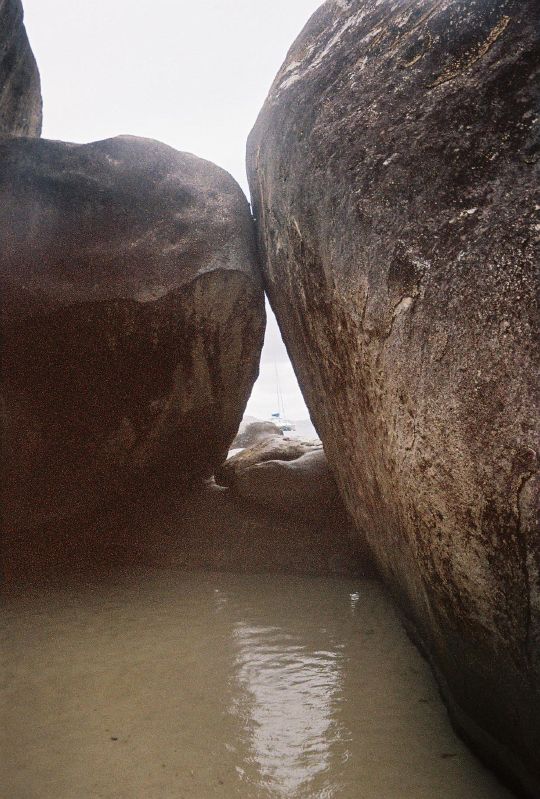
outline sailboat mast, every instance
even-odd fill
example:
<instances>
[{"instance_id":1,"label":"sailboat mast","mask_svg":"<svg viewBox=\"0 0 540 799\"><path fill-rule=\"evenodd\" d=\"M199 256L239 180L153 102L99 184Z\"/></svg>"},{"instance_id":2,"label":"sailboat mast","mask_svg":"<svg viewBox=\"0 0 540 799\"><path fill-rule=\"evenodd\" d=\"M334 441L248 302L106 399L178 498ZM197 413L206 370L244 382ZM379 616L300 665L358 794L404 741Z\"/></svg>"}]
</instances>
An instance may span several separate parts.
<instances>
[{"instance_id":1,"label":"sailboat mast","mask_svg":"<svg viewBox=\"0 0 540 799\"><path fill-rule=\"evenodd\" d=\"M280 418L284 416L284 407L283 398L280 386L278 369L277 368L277 363L278 362L274 361L275 372L276 378L276 388L277 394L278 410Z\"/></svg>"},{"instance_id":2,"label":"sailboat mast","mask_svg":"<svg viewBox=\"0 0 540 799\"><path fill-rule=\"evenodd\" d=\"M272 414L273 417L277 416L279 425L282 432L296 430L293 424L285 419L285 411L283 395L279 379L279 374L276 361L274 359L274 364L276 380L276 387L278 407L278 414Z\"/></svg>"}]
</instances>

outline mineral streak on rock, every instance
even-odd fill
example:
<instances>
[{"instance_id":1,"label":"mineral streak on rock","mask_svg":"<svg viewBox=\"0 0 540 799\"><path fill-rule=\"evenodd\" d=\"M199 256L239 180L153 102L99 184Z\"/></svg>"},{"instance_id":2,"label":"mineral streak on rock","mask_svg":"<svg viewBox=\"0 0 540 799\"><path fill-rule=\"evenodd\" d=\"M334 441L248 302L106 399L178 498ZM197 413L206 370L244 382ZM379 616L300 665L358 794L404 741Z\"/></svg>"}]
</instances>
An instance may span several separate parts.
<instances>
[{"instance_id":1,"label":"mineral streak on rock","mask_svg":"<svg viewBox=\"0 0 540 799\"><path fill-rule=\"evenodd\" d=\"M540 7L536 0L487 0L483 2L338 0L322 5L288 53L248 142L248 168L267 289L311 414L349 510L435 668L457 724L482 752L533 795L540 793L540 638L539 535L535 512L538 495L538 199L538 87Z\"/></svg>"},{"instance_id":2,"label":"mineral streak on rock","mask_svg":"<svg viewBox=\"0 0 540 799\"><path fill-rule=\"evenodd\" d=\"M23 9L21 0L0 0L0 135L40 136L42 120L42 105L39 74L35 59L29 44L23 21Z\"/></svg>"},{"instance_id":3,"label":"mineral streak on rock","mask_svg":"<svg viewBox=\"0 0 540 799\"><path fill-rule=\"evenodd\" d=\"M3 508L6 525L19 528L82 514L117 492L136 489L139 481L190 480L208 476L224 458L237 430L257 372L264 331L263 291L256 267L254 232L248 204L238 184L224 171L210 163L151 140L121 137L82 146L36 139L15 138L0 140L0 280L3 350Z\"/></svg>"}]
</instances>

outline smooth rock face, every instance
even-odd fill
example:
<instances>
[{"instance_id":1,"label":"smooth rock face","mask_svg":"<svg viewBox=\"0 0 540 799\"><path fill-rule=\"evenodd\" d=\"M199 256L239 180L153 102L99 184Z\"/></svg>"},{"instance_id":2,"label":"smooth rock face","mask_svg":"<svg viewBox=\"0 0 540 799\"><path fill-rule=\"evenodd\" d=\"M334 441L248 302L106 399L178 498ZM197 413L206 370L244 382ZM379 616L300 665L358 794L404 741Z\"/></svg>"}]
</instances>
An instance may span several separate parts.
<instances>
[{"instance_id":1,"label":"smooth rock face","mask_svg":"<svg viewBox=\"0 0 540 799\"><path fill-rule=\"evenodd\" d=\"M320 7L295 43L274 83L248 144L248 166L268 291L312 417L351 514L435 668L457 725L494 764L514 777L534 796L539 792L540 710L540 542L535 517L538 483L537 218L533 194L538 184L538 86L540 7L535 0L490 0L480 3L426 0L403 4L382 0L336 0Z\"/></svg>"},{"instance_id":2,"label":"smooth rock face","mask_svg":"<svg viewBox=\"0 0 540 799\"><path fill-rule=\"evenodd\" d=\"M282 436L283 432L276 425L271 422L262 420L247 422L243 422L240 426L238 433L231 446L231 449L249 447L272 436Z\"/></svg>"},{"instance_id":3,"label":"smooth rock face","mask_svg":"<svg viewBox=\"0 0 540 799\"><path fill-rule=\"evenodd\" d=\"M323 449L319 448L307 452L294 460L264 460L242 469L241 464L235 464L234 493L265 508L275 510L317 523L325 523L330 527L340 526L347 530L350 526L335 481L329 469Z\"/></svg>"},{"instance_id":4,"label":"smooth rock face","mask_svg":"<svg viewBox=\"0 0 540 799\"><path fill-rule=\"evenodd\" d=\"M216 480L220 485L230 487L235 494L263 507L277 511L332 528L349 529L350 524L323 449L321 445L291 439L275 437L263 441L229 458L216 472Z\"/></svg>"},{"instance_id":5,"label":"smooth rock face","mask_svg":"<svg viewBox=\"0 0 540 799\"><path fill-rule=\"evenodd\" d=\"M23 9L21 0L0 0L0 135L40 136L42 121L42 105L40 79L35 59L29 44L23 21Z\"/></svg>"},{"instance_id":6,"label":"smooth rock face","mask_svg":"<svg viewBox=\"0 0 540 799\"><path fill-rule=\"evenodd\" d=\"M235 486L238 476L247 470L264 462L272 460L291 461L301 457L308 452L322 449L320 443L310 442L284 436L277 435L265 439L232 456L215 470L215 480L220 486L231 487Z\"/></svg>"},{"instance_id":7,"label":"smooth rock face","mask_svg":"<svg viewBox=\"0 0 540 799\"><path fill-rule=\"evenodd\" d=\"M151 140L123 137L85 145L18 138L0 141L0 290L2 301L4 454L3 506L6 526L23 527L87 512L105 497L137 486L138 481L191 480L207 476L224 458L237 430L257 372L264 331L263 292L257 272L253 230L248 203L236 182L224 171L210 163Z\"/></svg>"}]
</instances>

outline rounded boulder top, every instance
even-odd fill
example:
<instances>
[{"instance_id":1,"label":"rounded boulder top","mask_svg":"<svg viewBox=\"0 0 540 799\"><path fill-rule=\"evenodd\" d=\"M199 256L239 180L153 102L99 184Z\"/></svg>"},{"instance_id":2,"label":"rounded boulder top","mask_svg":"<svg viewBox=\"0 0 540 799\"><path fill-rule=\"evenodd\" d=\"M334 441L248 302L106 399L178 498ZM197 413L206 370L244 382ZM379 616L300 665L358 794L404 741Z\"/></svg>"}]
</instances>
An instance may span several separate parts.
<instances>
[{"instance_id":1,"label":"rounded boulder top","mask_svg":"<svg viewBox=\"0 0 540 799\"><path fill-rule=\"evenodd\" d=\"M0 139L0 236L4 244L0 258L0 279L3 350L3 396L5 421L4 494L5 521L11 529L79 515L120 493L169 480L188 481L208 476L223 459L236 432L257 373L264 332L264 302L248 201L233 178L216 165L152 140L122 137L83 145L27 138Z\"/></svg>"}]
</instances>

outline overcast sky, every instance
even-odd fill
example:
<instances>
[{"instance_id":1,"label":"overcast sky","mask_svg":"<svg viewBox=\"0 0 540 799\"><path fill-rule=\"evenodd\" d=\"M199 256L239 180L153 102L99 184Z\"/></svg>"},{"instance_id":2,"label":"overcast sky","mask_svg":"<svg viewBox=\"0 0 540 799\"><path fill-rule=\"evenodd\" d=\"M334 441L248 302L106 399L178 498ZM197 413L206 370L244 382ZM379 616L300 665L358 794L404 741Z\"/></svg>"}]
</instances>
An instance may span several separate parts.
<instances>
[{"instance_id":1,"label":"overcast sky","mask_svg":"<svg viewBox=\"0 0 540 799\"><path fill-rule=\"evenodd\" d=\"M247 192L244 161L246 140L286 52L321 0L24 0L26 28L40 69L44 104L43 137L84 143L122 134L151 137L210 160L229 170ZM276 361L287 416L297 420L309 416L271 311L259 377L246 412L264 418L276 409Z\"/></svg>"}]
</instances>

